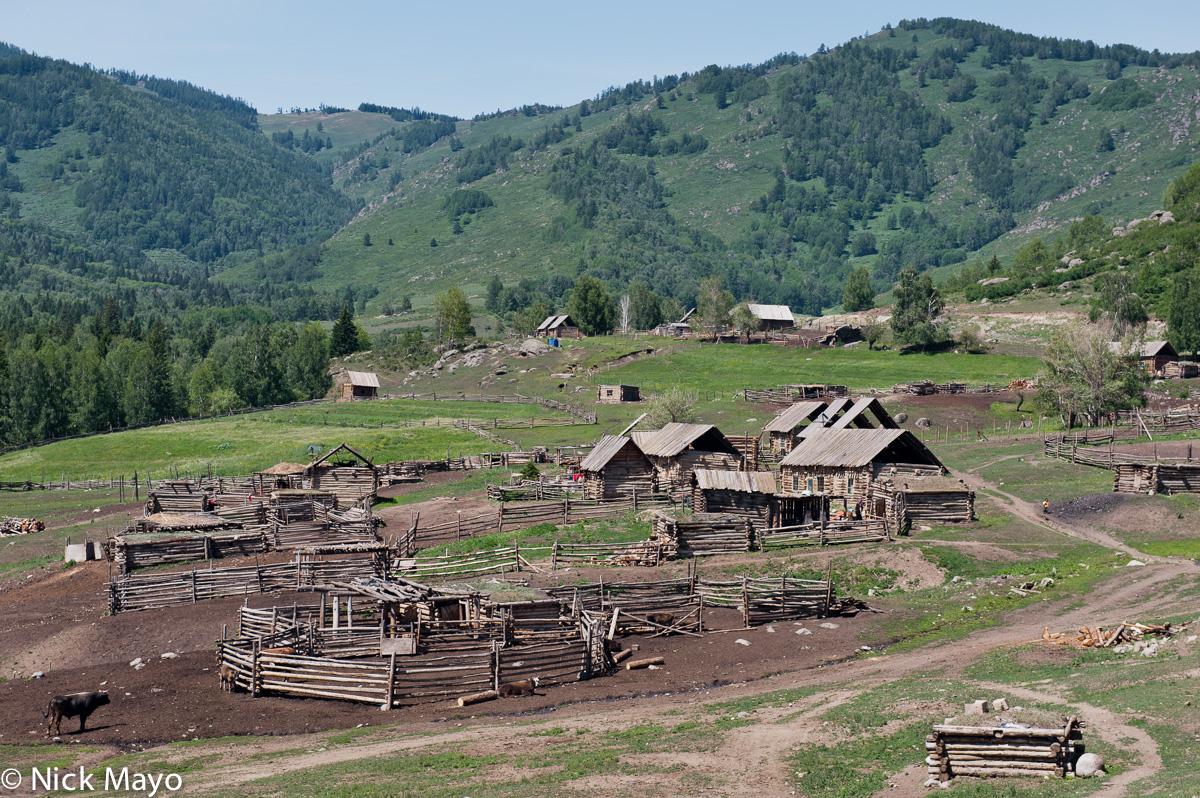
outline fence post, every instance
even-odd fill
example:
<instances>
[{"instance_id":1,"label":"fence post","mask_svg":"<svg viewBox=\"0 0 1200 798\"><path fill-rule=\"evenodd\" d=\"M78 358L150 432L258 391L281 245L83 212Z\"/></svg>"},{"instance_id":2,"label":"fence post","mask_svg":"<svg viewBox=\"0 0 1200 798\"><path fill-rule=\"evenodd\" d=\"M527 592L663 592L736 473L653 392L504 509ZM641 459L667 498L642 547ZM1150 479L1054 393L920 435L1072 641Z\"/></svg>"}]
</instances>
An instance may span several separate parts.
<instances>
[{"instance_id":1,"label":"fence post","mask_svg":"<svg viewBox=\"0 0 1200 798\"><path fill-rule=\"evenodd\" d=\"M386 703L380 709L389 710L393 707L394 700L396 665L396 652L394 651L390 654L389 663L389 670L386 699Z\"/></svg>"},{"instance_id":2,"label":"fence post","mask_svg":"<svg viewBox=\"0 0 1200 798\"><path fill-rule=\"evenodd\" d=\"M493 681L493 689L498 691L500 686L500 653L498 641L492 641L492 650L491 661Z\"/></svg>"},{"instance_id":3,"label":"fence post","mask_svg":"<svg viewBox=\"0 0 1200 798\"><path fill-rule=\"evenodd\" d=\"M742 580L742 611L744 628L750 628L750 613L747 581L747 577L743 575Z\"/></svg>"}]
</instances>

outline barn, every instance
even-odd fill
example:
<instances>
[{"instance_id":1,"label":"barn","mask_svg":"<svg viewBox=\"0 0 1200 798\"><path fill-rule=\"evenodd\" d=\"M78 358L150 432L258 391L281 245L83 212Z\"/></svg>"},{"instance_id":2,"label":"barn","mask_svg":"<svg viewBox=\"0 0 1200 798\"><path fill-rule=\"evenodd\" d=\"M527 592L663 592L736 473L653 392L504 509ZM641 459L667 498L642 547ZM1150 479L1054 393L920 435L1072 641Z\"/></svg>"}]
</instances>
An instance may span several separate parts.
<instances>
[{"instance_id":1,"label":"barn","mask_svg":"<svg viewBox=\"0 0 1200 798\"><path fill-rule=\"evenodd\" d=\"M569 315L553 315L546 318L536 330L536 337L543 338L581 338L581 333L577 325Z\"/></svg>"},{"instance_id":2,"label":"barn","mask_svg":"<svg viewBox=\"0 0 1200 798\"><path fill-rule=\"evenodd\" d=\"M371 460L344 443L306 466L303 472L304 482L303 487L307 489L328 491L336 495L338 500L338 509L343 509L366 500L373 500L379 487L378 473Z\"/></svg>"},{"instance_id":3,"label":"barn","mask_svg":"<svg viewBox=\"0 0 1200 798\"><path fill-rule=\"evenodd\" d=\"M654 492L657 485L655 467L630 437L605 435L597 445L580 464L584 485L584 498L591 500L598 500L630 496L634 493L647 494Z\"/></svg>"},{"instance_id":4,"label":"barn","mask_svg":"<svg viewBox=\"0 0 1200 798\"><path fill-rule=\"evenodd\" d=\"M1153 376L1164 376L1168 364L1175 363L1180 360L1179 354L1168 341L1148 341L1141 344L1135 352L1143 368ZM1123 342L1110 342L1109 350L1123 354L1130 351Z\"/></svg>"},{"instance_id":5,"label":"barn","mask_svg":"<svg viewBox=\"0 0 1200 798\"><path fill-rule=\"evenodd\" d=\"M670 423L658 431L633 431L632 436L633 441L654 466L659 490L674 491L690 491L692 472L697 468L714 470L737 471L742 469L742 456L735 446L713 425Z\"/></svg>"},{"instance_id":6,"label":"barn","mask_svg":"<svg viewBox=\"0 0 1200 798\"><path fill-rule=\"evenodd\" d=\"M768 305L748 303L747 309L759 322L759 329L765 331L780 330L794 328L796 324L795 319L789 307L784 305Z\"/></svg>"},{"instance_id":7,"label":"barn","mask_svg":"<svg viewBox=\"0 0 1200 798\"><path fill-rule=\"evenodd\" d=\"M775 510L776 478L773 472L726 471L703 469L697 469L692 472L692 490L691 505L694 512L741 516L749 519L753 526L760 529L774 526Z\"/></svg>"},{"instance_id":8,"label":"barn","mask_svg":"<svg viewBox=\"0 0 1200 798\"><path fill-rule=\"evenodd\" d=\"M347 371L345 381L341 383L341 388L337 401L348 401L372 399L377 399L380 386L378 374L367 372Z\"/></svg>"},{"instance_id":9,"label":"barn","mask_svg":"<svg viewBox=\"0 0 1200 798\"><path fill-rule=\"evenodd\" d=\"M843 510L852 511L862 503L862 515L868 518L901 517L905 503L912 503L908 518L938 516L938 520L970 520L973 514L973 494L961 483L944 479L946 472L939 460L908 430L883 428L824 429L801 440L780 464L780 496L826 495ZM954 505L950 510L937 509L937 505Z\"/></svg>"},{"instance_id":10,"label":"barn","mask_svg":"<svg viewBox=\"0 0 1200 798\"><path fill-rule=\"evenodd\" d=\"M637 402L641 401L639 386L625 385L598 385L597 403L618 403Z\"/></svg>"}]
</instances>

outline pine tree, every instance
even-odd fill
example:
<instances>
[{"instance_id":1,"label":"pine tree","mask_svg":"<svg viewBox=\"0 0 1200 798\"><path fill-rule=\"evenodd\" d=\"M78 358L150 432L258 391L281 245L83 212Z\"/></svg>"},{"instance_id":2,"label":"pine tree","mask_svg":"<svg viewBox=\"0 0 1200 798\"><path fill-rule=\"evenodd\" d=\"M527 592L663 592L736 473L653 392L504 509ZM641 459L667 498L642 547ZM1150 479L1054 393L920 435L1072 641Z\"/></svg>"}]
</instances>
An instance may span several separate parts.
<instances>
[{"instance_id":1,"label":"pine tree","mask_svg":"<svg viewBox=\"0 0 1200 798\"><path fill-rule=\"evenodd\" d=\"M869 274L865 266L859 266L852 271L848 278L844 287L842 304L844 312L855 312L869 309L874 307L875 292L871 286Z\"/></svg>"},{"instance_id":2,"label":"pine tree","mask_svg":"<svg viewBox=\"0 0 1200 798\"><path fill-rule=\"evenodd\" d=\"M596 278L583 274L577 279L567 304L567 312L585 335L593 335L611 332L615 328L616 308L613 298Z\"/></svg>"},{"instance_id":3,"label":"pine tree","mask_svg":"<svg viewBox=\"0 0 1200 798\"><path fill-rule=\"evenodd\" d=\"M937 321L943 309L942 299L928 272L918 273L915 267L910 265L901 270L898 283L894 290L894 304L891 325L896 343L912 345L924 351L944 339L944 331Z\"/></svg>"},{"instance_id":4,"label":"pine tree","mask_svg":"<svg viewBox=\"0 0 1200 798\"><path fill-rule=\"evenodd\" d=\"M363 247L369 247L372 245L371 238L369 233L364 233L363 238Z\"/></svg>"},{"instance_id":5,"label":"pine tree","mask_svg":"<svg viewBox=\"0 0 1200 798\"><path fill-rule=\"evenodd\" d=\"M329 349L330 357L342 357L357 352L358 338L351 306L347 302L343 307L332 329L331 338Z\"/></svg>"}]
</instances>

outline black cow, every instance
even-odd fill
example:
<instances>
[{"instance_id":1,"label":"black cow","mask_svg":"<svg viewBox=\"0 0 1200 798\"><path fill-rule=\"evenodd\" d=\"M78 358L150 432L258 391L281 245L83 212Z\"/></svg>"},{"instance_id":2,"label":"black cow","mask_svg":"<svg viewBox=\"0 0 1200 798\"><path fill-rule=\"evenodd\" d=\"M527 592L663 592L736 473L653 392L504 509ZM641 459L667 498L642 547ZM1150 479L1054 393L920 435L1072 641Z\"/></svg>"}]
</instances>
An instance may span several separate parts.
<instances>
[{"instance_id":1,"label":"black cow","mask_svg":"<svg viewBox=\"0 0 1200 798\"><path fill-rule=\"evenodd\" d=\"M43 715L48 719L46 736L50 736L50 727L54 726L56 735L61 733L61 721L64 717L68 718L79 716L80 720L79 733L84 731L87 718L99 707L111 703L107 690L97 692L84 692L63 696L55 696L50 700L47 713Z\"/></svg>"}]
</instances>

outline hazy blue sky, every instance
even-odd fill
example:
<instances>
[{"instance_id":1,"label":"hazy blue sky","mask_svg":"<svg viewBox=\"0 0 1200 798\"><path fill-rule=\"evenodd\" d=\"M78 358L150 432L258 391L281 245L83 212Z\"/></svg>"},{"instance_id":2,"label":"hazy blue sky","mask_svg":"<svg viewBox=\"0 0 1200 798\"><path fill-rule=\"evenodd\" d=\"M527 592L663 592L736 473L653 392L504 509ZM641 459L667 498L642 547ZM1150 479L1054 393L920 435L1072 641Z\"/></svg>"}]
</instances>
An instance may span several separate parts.
<instances>
[{"instance_id":1,"label":"hazy blue sky","mask_svg":"<svg viewBox=\"0 0 1200 798\"><path fill-rule=\"evenodd\" d=\"M1099 44L1121 42L1172 53L1200 49L1200 4L1177 3L1156 12L1125 2L1028 1L980 4L957 2L825 2L785 1L660 3L619 0L598 3L447 0L441 2L302 0L205 0L187 3L138 0L4 0L0 17L0 40L52 57L188 80L218 92L242 97L262 111L324 103L352 108L362 101L431 110L463 116L535 102L568 105L634 79L696 70L712 63L723 65L762 61L779 52L812 53L822 42L830 46L905 18L951 16L974 18L1028 33L1094 40Z\"/></svg>"}]
</instances>

